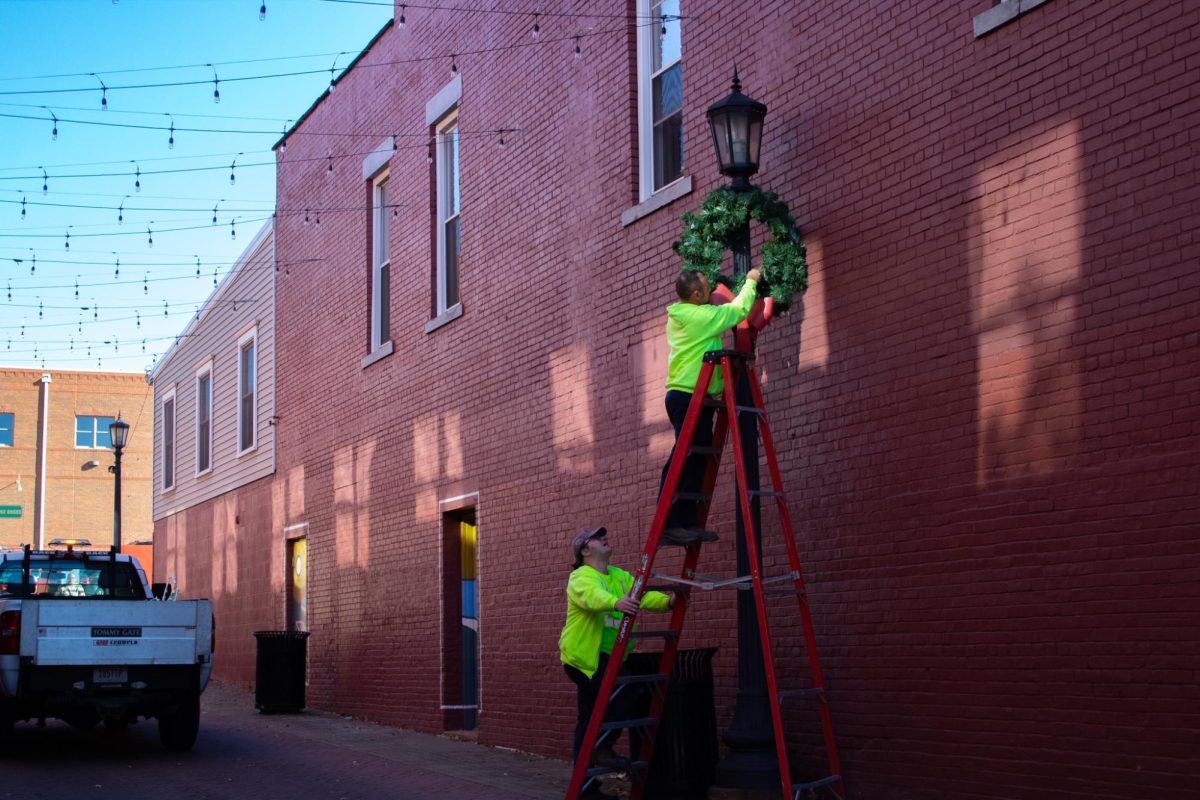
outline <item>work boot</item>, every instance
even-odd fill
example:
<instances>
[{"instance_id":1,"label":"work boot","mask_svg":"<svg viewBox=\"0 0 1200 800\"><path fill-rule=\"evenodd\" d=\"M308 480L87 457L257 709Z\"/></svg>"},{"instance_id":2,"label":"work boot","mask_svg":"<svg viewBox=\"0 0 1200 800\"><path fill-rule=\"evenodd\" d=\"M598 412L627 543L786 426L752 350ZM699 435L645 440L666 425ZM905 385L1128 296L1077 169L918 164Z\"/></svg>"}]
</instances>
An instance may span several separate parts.
<instances>
[{"instance_id":1,"label":"work boot","mask_svg":"<svg viewBox=\"0 0 1200 800\"><path fill-rule=\"evenodd\" d=\"M662 543L669 545L688 546L697 542L712 543L719 539L718 533L700 528L691 527L687 528L679 527L673 527L665 529L662 536Z\"/></svg>"},{"instance_id":2,"label":"work boot","mask_svg":"<svg viewBox=\"0 0 1200 800\"><path fill-rule=\"evenodd\" d=\"M616 754L614 750L611 746L601 746L594 749L591 760L593 766L617 770L626 768L629 764L629 760Z\"/></svg>"}]
</instances>

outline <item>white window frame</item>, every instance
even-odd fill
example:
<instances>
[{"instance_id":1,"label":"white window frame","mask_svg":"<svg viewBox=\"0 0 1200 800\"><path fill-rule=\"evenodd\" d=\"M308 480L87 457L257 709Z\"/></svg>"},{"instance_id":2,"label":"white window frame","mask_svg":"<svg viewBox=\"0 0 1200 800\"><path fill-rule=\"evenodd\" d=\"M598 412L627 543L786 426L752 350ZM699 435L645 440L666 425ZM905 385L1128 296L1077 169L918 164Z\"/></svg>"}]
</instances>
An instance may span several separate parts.
<instances>
[{"instance_id":1,"label":"white window frame","mask_svg":"<svg viewBox=\"0 0 1200 800\"><path fill-rule=\"evenodd\" d=\"M390 315L388 321L388 330L383 332L383 319L386 311L390 311L390 279L388 295L384 297L382 276L385 269L390 273L390 229L387 216L387 196L391 190L388 170L383 170L371 179L372 209L372 257L371 338L371 352L377 351L390 341Z\"/></svg>"},{"instance_id":2,"label":"white window frame","mask_svg":"<svg viewBox=\"0 0 1200 800\"><path fill-rule=\"evenodd\" d=\"M176 484L178 441L178 406L176 398L176 387L172 386L163 396L160 405L161 413L162 449L161 478L160 487L161 491L165 492L173 490ZM170 446L168 449L168 429L167 406L168 402L171 406L170 428ZM170 479L168 483L168 464L170 468Z\"/></svg>"},{"instance_id":3,"label":"white window frame","mask_svg":"<svg viewBox=\"0 0 1200 800\"><path fill-rule=\"evenodd\" d=\"M213 416L214 398L213 361L209 359L196 369L194 382L196 403L195 424L195 436L196 450L195 464L197 477L212 472L214 459L213 442L214 414ZM200 387L201 381L204 377L208 377L208 425L207 440L208 464L202 467L200 462L201 450L201 426Z\"/></svg>"},{"instance_id":4,"label":"white window frame","mask_svg":"<svg viewBox=\"0 0 1200 800\"><path fill-rule=\"evenodd\" d=\"M460 303L457 297L454 303L448 303L447 259L447 246L446 227L452 218L461 221L461 197L460 186L454 186L453 190L460 209L455 213L449 206L450 184L454 177L447 168L452 153L459 168L454 171L461 179L461 154L457 145L462 141L458 135L458 109L456 105L437 122L435 151L436 171L437 220L437 315L441 316ZM456 292L461 298L461 261L455 261ZM458 239L461 244L461 224L459 224ZM454 132L454 138L446 135L450 132Z\"/></svg>"},{"instance_id":5,"label":"white window frame","mask_svg":"<svg viewBox=\"0 0 1200 800\"><path fill-rule=\"evenodd\" d=\"M109 446L100 446L95 442L101 430L97 423L100 418L109 418L114 420L118 417L108 417L102 414L75 414L75 425L73 429L73 438L75 450L107 450L111 449L111 440ZM92 431L92 445L81 446L77 443L78 429L78 419L81 418L90 418L93 420ZM107 430L103 431L107 434Z\"/></svg>"},{"instance_id":6,"label":"white window frame","mask_svg":"<svg viewBox=\"0 0 1200 800\"><path fill-rule=\"evenodd\" d=\"M257 434L258 394L259 374L257 338L257 324L239 337L237 351L238 390L237 399L237 455L241 457L257 449ZM254 364L252 408L248 421L244 415L243 403L246 387L243 366L243 353L248 343L254 350ZM251 434L252 441L248 447L242 447L243 429L248 422L252 427Z\"/></svg>"},{"instance_id":7,"label":"white window frame","mask_svg":"<svg viewBox=\"0 0 1200 800\"><path fill-rule=\"evenodd\" d=\"M639 168L639 202L645 202L657 192L662 192L685 177L686 153L682 163L680 175L655 190L654 185L654 131L653 108L653 79L682 61L682 40L679 59L657 71L652 69L653 37L659 35L660 23L650 20L651 10L654 0L637 0L636 6L637 22L637 68ZM674 24L682 25L679 19Z\"/></svg>"}]
</instances>

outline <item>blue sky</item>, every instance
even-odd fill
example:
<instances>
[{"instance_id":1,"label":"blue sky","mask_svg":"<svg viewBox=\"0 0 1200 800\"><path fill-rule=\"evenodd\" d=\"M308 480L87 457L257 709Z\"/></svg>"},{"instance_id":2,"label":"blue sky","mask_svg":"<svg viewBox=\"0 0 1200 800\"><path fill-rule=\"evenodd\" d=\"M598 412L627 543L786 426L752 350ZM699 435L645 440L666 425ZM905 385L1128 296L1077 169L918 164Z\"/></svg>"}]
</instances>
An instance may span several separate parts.
<instances>
[{"instance_id":1,"label":"blue sky","mask_svg":"<svg viewBox=\"0 0 1200 800\"><path fill-rule=\"evenodd\" d=\"M144 371L166 350L219 280L257 232L274 207L275 178L271 148L288 122L296 120L329 84L331 67L339 73L391 17L392 7L302 0L268 0L266 19L259 20L259 0L0 0L0 267L0 365L55 370ZM318 71L309 75L256 80L233 79L302 71ZM201 81L198 85L137 89L122 86ZM262 132L258 133L197 133L187 128ZM168 146L172 120L176 129L173 148ZM51 138L57 116L58 140Z\"/></svg>"}]
</instances>

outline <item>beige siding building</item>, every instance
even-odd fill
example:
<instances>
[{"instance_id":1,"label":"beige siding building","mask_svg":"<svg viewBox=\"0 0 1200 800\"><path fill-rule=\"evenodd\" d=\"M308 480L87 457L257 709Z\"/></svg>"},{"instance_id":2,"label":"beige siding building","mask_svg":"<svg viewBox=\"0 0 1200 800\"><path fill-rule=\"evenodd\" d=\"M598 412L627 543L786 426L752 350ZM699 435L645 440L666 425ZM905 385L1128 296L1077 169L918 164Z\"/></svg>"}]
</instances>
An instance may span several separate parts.
<instances>
[{"instance_id":1,"label":"beige siding building","mask_svg":"<svg viewBox=\"0 0 1200 800\"><path fill-rule=\"evenodd\" d=\"M151 392L142 373L128 373L32 370L0 367L0 547L41 546L56 538L86 538L98 549L113 544L114 476L106 469L114 462L107 425L119 415L131 426L122 461L122 544L149 540L152 534L150 514Z\"/></svg>"},{"instance_id":2,"label":"beige siding building","mask_svg":"<svg viewBox=\"0 0 1200 800\"><path fill-rule=\"evenodd\" d=\"M158 523L274 472L274 253L271 223L266 224L149 377L154 396L153 520Z\"/></svg>"}]
</instances>

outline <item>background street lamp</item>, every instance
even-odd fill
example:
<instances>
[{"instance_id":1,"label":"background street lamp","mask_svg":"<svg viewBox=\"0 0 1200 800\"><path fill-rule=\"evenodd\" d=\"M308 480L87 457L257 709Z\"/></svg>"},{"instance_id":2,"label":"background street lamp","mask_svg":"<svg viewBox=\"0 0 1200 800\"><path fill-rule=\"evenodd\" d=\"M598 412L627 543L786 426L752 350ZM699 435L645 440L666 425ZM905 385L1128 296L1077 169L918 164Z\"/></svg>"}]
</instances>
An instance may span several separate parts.
<instances>
[{"instance_id":1,"label":"background street lamp","mask_svg":"<svg viewBox=\"0 0 1200 800\"><path fill-rule=\"evenodd\" d=\"M130 426L119 417L109 425L109 430L111 442L115 455L115 464L109 468L115 477L113 531L113 545L119 553L121 546L121 463L122 452L127 443L128 435Z\"/></svg>"},{"instance_id":2,"label":"background street lamp","mask_svg":"<svg viewBox=\"0 0 1200 800\"><path fill-rule=\"evenodd\" d=\"M771 788L779 785L779 776L764 669L761 640L752 591L739 591L737 595L738 643L738 688L733 720L723 736L730 752L716 769L716 785L729 788ZM709 107L707 116L721 174L732 178L733 191L747 191L754 188L748 179L758 171L762 129L767 107L744 94L735 67L731 94ZM752 492L760 488L757 417L739 414L738 431L744 456L747 489ZM730 238L734 273L746 273L751 267L750 227L748 219ZM750 575L750 564L745 539L745 524L741 513L735 513L737 575ZM751 512L753 531L761 559L761 518L759 497L751 495ZM735 388L737 406L754 405L748 379L744 372ZM735 493L735 508L740 507Z\"/></svg>"}]
</instances>

